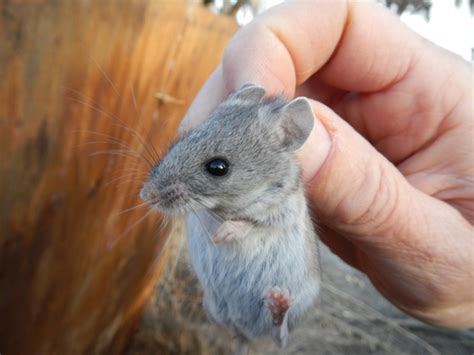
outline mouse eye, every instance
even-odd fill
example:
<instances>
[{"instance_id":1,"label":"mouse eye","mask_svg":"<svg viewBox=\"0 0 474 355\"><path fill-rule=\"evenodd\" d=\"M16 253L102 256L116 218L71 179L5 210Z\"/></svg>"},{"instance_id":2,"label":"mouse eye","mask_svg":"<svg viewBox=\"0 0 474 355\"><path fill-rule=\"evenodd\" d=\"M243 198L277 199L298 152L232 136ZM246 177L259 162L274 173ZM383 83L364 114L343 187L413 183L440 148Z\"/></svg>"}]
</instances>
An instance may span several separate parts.
<instances>
[{"instance_id":1,"label":"mouse eye","mask_svg":"<svg viewBox=\"0 0 474 355\"><path fill-rule=\"evenodd\" d=\"M214 176L223 176L227 174L229 170L229 164L225 159L221 158L214 158L212 159L206 163L205 167L207 172Z\"/></svg>"}]
</instances>

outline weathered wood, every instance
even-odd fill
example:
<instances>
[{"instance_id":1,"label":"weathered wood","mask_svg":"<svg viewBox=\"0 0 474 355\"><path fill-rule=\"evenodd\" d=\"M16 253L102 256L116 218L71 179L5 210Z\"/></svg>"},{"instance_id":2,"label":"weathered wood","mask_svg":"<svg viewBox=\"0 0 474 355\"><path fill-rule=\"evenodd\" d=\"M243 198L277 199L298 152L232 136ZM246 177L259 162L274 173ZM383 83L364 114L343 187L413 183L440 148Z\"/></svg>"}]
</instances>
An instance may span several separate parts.
<instances>
[{"instance_id":1,"label":"weathered wood","mask_svg":"<svg viewBox=\"0 0 474 355\"><path fill-rule=\"evenodd\" d=\"M154 213L138 223L148 210L141 208L120 212L140 203L138 190L148 168L141 158L113 154L91 155L100 151L128 149L122 145L131 145L133 151L150 161L156 161L155 154L140 143L141 139L152 142L157 151L164 149L175 134L177 125L197 91L217 63L227 40L236 28L232 20L214 16L196 4L168 0L98 1L9 0L0 4L0 354L45 354L120 353L126 344L143 304L167 258L157 258L168 230L160 230L158 216ZM123 174L123 180L113 181ZM131 168L140 171L133 175ZM143 138L138 139L132 129Z\"/></svg>"}]
</instances>

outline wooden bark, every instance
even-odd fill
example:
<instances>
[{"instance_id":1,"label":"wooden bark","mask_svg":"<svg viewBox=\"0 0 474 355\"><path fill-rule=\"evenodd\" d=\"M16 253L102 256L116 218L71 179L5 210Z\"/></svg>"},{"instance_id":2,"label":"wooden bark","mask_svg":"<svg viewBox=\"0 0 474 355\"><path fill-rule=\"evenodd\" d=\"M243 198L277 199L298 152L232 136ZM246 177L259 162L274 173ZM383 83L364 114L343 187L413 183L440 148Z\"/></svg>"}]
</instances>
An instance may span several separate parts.
<instances>
[{"instance_id":1,"label":"wooden bark","mask_svg":"<svg viewBox=\"0 0 474 355\"><path fill-rule=\"evenodd\" d=\"M141 208L120 212L141 203L137 193L148 170L146 160L154 164L158 159L153 150L162 151L174 136L177 125L197 91L218 62L225 44L236 27L231 20L214 16L198 5L179 1L138 0L96 1L11 0L0 2L0 354L68 354L121 353L138 318L143 305L166 262L166 252L160 254L168 233L168 228L161 228L157 214L153 213L140 221L149 209ZM131 157L117 150L133 150Z\"/></svg>"}]
</instances>

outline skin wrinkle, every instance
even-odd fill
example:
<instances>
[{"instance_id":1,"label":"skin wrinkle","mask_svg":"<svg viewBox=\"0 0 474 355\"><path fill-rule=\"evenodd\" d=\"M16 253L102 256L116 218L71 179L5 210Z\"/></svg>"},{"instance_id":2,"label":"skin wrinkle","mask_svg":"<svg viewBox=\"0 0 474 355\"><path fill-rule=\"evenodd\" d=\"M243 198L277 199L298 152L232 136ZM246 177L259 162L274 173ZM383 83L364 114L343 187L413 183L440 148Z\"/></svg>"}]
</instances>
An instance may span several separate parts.
<instances>
[{"instance_id":1,"label":"skin wrinkle","mask_svg":"<svg viewBox=\"0 0 474 355\"><path fill-rule=\"evenodd\" d=\"M414 71L420 60L420 56L415 50L411 50L410 55L406 61L405 66L400 66L399 72L395 76L391 83L381 88L380 92L385 92L389 91L389 89L394 87L401 82L410 75Z\"/></svg>"},{"instance_id":2,"label":"skin wrinkle","mask_svg":"<svg viewBox=\"0 0 474 355\"><path fill-rule=\"evenodd\" d=\"M396 164L404 160L410 155L412 151L416 151L422 145L424 141L428 140L435 136L436 132L433 128L429 133L422 132L426 138L420 140L420 130L415 127L419 126L425 120L422 118L415 118L422 116L426 112L431 111L431 108L427 106L425 107L415 108L420 105L420 101L416 100L412 100L419 103L411 107L407 108L408 112L404 115L414 118L403 123L404 126L402 126L397 129L393 126L400 122L398 118L403 115L401 112L394 112L388 115L393 117L392 122L387 117L386 121L393 123L388 131L386 127L380 126L376 127L376 130L369 134L370 140L376 147L380 151L390 160ZM405 148L403 155L392 152L394 146L400 146L392 142L395 138L404 139ZM410 144L407 144L406 139L408 137L418 137L418 139L410 140ZM379 138L377 131L384 130L385 128L386 132ZM363 120L369 122L372 120L364 115ZM361 102L361 104L367 103L369 106L372 102ZM400 136L405 130L407 134Z\"/></svg>"},{"instance_id":3,"label":"skin wrinkle","mask_svg":"<svg viewBox=\"0 0 474 355\"><path fill-rule=\"evenodd\" d=\"M440 165L439 164L429 169L425 166L421 166L416 172L405 172L407 180L414 186L422 191L423 191L446 202L450 199L450 193L446 196L440 196L440 194L446 191L456 191L459 185L465 185L474 187L473 181L472 181L467 177L461 175L453 177L451 171L456 169L457 162L449 164L447 160L444 164ZM472 221L470 214L464 214L468 219ZM431 145L426 148L422 152L431 148ZM417 159L416 154L410 159ZM469 174L469 170L464 173ZM425 179L421 177L425 175Z\"/></svg>"},{"instance_id":4,"label":"skin wrinkle","mask_svg":"<svg viewBox=\"0 0 474 355\"><path fill-rule=\"evenodd\" d=\"M438 136L443 135L443 127L445 126L449 127L451 121L456 121L453 118L452 114L460 103L463 98L462 97L461 92L458 98L454 100L454 102L451 107L452 108L444 109L444 111L441 107L438 111L442 117L440 119L436 127L433 128L433 134L430 140L431 140L433 144L433 136L434 138L437 132ZM441 102L441 101L445 96L445 92L444 88L449 87L449 88L453 87L448 83L453 80L452 76L453 72L452 69L447 73L445 74L444 83L438 87L438 92L434 96L439 98L439 100L432 100ZM439 106L443 106L442 102ZM446 104L444 105L451 106ZM421 148L416 150L423 149Z\"/></svg>"},{"instance_id":5,"label":"skin wrinkle","mask_svg":"<svg viewBox=\"0 0 474 355\"><path fill-rule=\"evenodd\" d=\"M348 117L352 116L350 122L360 134L370 140L370 136L367 122L372 121L362 114L361 108L362 106L360 102L361 97L371 97L371 94L357 94L349 91L347 94L341 96L339 101L334 102L334 110L343 117ZM410 55L405 67L401 66L397 75L377 92L377 95L389 93L393 94L394 88L400 83L406 80L415 69L419 61L419 55L417 55L415 51L410 51ZM354 124L357 118L358 124Z\"/></svg>"},{"instance_id":6,"label":"skin wrinkle","mask_svg":"<svg viewBox=\"0 0 474 355\"><path fill-rule=\"evenodd\" d=\"M448 271L447 275L453 275L456 280L461 281L466 278L457 276L461 274L457 270L454 266L456 262L450 262L440 263L440 251L429 247L434 245L432 243L422 248L412 243L416 240L406 238L403 243L399 244L398 256L402 257L395 262L395 266L400 265L401 268L413 268L409 261L414 258L424 260L423 267L425 270L424 277L417 282L410 280L405 281L407 285L415 285L419 284L428 289L427 293L431 296L427 305L425 297L414 292L415 298L410 299L410 303L416 303L416 308L425 307L436 307L433 303L434 299L446 300L447 303L451 297L451 292L440 286L438 274L431 273L431 270L438 270L441 268ZM372 273L371 270L375 271L376 267L371 266L366 268L370 278L374 280L376 284L380 284L379 290L390 289L390 285L384 278L380 279L378 273ZM379 257L385 263L390 263L391 258L384 258L383 252ZM421 225L427 227L430 223L426 223ZM408 273L401 272L401 276ZM416 271L410 274L417 274ZM421 226L416 226L418 230ZM420 243L424 240L418 240ZM427 234L423 232L419 234Z\"/></svg>"},{"instance_id":7,"label":"skin wrinkle","mask_svg":"<svg viewBox=\"0 0 474 355\"><path fill-rule=\"evenodd\" d=\"M338 237L337 232L326 225L323 224L324 220L322 217L318 222L320 223L318 233L320 236L321 241L325 243L331 251L337 255L348 264L353 267L363 272L365 272L362 267L359 257L360 247L353 243L348 239Z\"/></svg>"},{"instance_id":8,"label":"skin wrinkle","mask_svg":"<svg viewBox=\"0 0 474 355\"><path fill-rule=\"evenodd\" d=\"M431 236L428 238L412 238L406 237L403 240L410 252L411 256L423 261L420 265L424 265L425 271L425 275L432 275L431 282L437 286L436 291L444 291L447 295L451 295L451 290L446 289L439 281L439 276L431 273L431 270L441 270L449 271L448 273L444 272L445 282L449 282L454 285L464 282L465 277L455 277L454 280L449 275L455 275L464 274L464 270L458 267L460 261L466 257L462 251L456 253L446 254L446 246L449 241L445 238L450 236L451 227L445 227L446 233L439 233L439 230L430 222L430 218L424 209L419 210L414 212L418 217L415 219L416 225L411 224L411 228L417 229L406 234L409 235L418 235ZM450 212L458 213L453 207ZM426 199L432 199L428 195Z\"/></svg>"},{"instance_id":9,"label":"skin wrinkle","mask_svg":"<svg viewBox=\"0 0 474 355\"><path fill-rule=\"evenodd\" d=\"M373 80L374 76L373 72L377 72L376 71L377 66L380 66L381 56L379 52L380 51L373 51L372 55L369 57L367 61L370 64L367 64L365 68L364 73L359 73L359 78L361 82L367 81L367 77L368 78ZM371 30L365 30L370 33L370 37L374 37L372 29L373 29L373 24L372 22ZM379 84L373 84L373 86L383 88L383 86L387 86L382 83L377 83ZM364 90L361 90L360 93L364 93ZM389 66L385 65L383 66L387 67ZM370 43L370 39L369 37L369 41Z\"/></svg>"},{"instance_id":10,"label":"skin wrinkle","mask_svg":"<svg viewBox=\"0 0 474 355\"><path fill-rule=\"evenodd\" d=\"M369 139L368 132L368 127L365 120L361 112L361 106L354 104L360 95L357 93L349 92L342 96L340 102L337 102L335 107L333 107L334 110L340 117L345 118L349 117L349 111L351 118L350 122L348 121L355 130L360 134L367 139Z\"/></svg>"},{"instance_id":11,"label":"skin wrinkle","mask_svg":"<svg viewBox=\"0 0 474 355\"><path fill-rule=\"evenodd\" d=\"M453 68L447 67L448 70L445 75L443 79L443 84L439 85L438 90L434 96L439 98L438 102L440 102L440 108L439 112L443 113L443 118L438 125L437 130L438 130L446 123L452 120L456 121L455 117L452 116L452 114L463 98L463 91L458 89L458 94L454 96L456 96L451 104L447 103L443 103L443 99L449 100L449 96L445 95L446 93L446 88L449 88L449 92L451 92L455 89L457 89L457 85L451 85L451 83L456 84L454 77L455 72L454 72ZM448 107L443 109L442 106Z\"/></svg>"},{"instance_id":12,"label":"skin wrinkle","mask_svg":"<svg viewBox=\"0 0 474 355\"><path fill-rule=\"evenodd\" d=\"M351 44L356 42L358 46L362 46L361 52L368 46L374 47L374 44L366 37L365 26L362 33L361 28L356 25L357 21L366 23L369 18L373 25L378 25L380 20L372 21L383 14L387 20L393 21L392 15L387 11L378 11L383 8L376 9L372 4L363 4L356 2L351 2L349 8L349 15L345 30L338 44L337 50L323 68L319 70L318 75L323 81L327 83L349 91L368 92L378 91L389 85L397 79L398 71L389 77L385 66L378 64L378 71L372 73L369 81L364 81L359 74L362 67L365 73L363 76L367 76L369 72L366 68L367 59L366 57L357 70L352 69L359 58L353 57L354 60L349 60L348 56L348 52L353 52L358 50ZM394 67L400 63L400 57L409 61L412 54L411 36L402 36L406 41L408 37L410 43L406 42L402 47L403 55L397 56L398 60L393 63L389 68L392 72ZM390 43L399 37L389 32L389 37ZM378 48L383 48L383 46L375 46L376 50L368 53L372 53L371 59L374 53L383 52ZM350 70L352 75L348 76L340 75L341 71L344 73ZM389 58L394 54L390 52L383 55ZM375 43L378 43L377 39L381 40L381 36L375 36ZM373 79L378 77L384 82L377 82ZM400 28L405 30L405 26ZM373 59L369 60L374 63ZM356 77L353 73L357 73ZM361 85L365 85L364 89Z\"/></svg>"},{"instance_id":13,"label":"skin wrinkle","mask_svg":"<svg viewBox=\"0 0 474 355\"><path fill-rule=\"evenodd\" d=\"M378 172L378 185L373 194L373 197L365 212L353 220L352 224L357 227L365 226L365 229L372 233L376 233L382 228L392 228L395 213L399 204L399 197L400 193L398 188L392 189L399 186L393 183L391 176L391 174L386 173L386 167L379 165ZM380 201L380 196L383 196L383 201ZM373 208L377 205L377 208Z\"/></svg>"},{"instance_id":14,"label":"skin wrinkle","mask_svg":"<svg viewBox=\"0 0 474 355\"><path fill-rule=\"evenodd\" d=\"M420 155L424 154L433 148L434 144L439 144L439 136L438 140L434 140L429 143L426 147L420 148L420 151L416 152L408 159L403 162L397 167L403 174L407 180L413 183L413 180L421 174L428 178L428 179L423 182L429 182L429 179L433 174L442 171L447 175L451 175L450 173L442 170L451 170L445 168L449 168L453 164L445 162L441 165L437 162L436 166L432 167L426 165L432 165L432 161L428 161L427 164L421 165L416 165L420 159ZM433 192L431 192L421 185L415 184L414 186L430 195L433 195ZM414 170L410 170L412 166L419 169ZM448 131L442 136L444 136L450 132ZM428 185L431 186L432 182Z\"/></svg>"},{"instance_id":15,"label":"skin wrinkle","mask_svg":"<svg viewBox=\"0 0 474 355\"><path fill-rule=\"evenodd\" d=\"M373 283L377 285L378 290L383 296L388 297L393 293L393 285L389 284L389 279L384 277L380 273L374 272L378 265L373 265L369 258L360 258L365 262L364 269L370 279ZM410 295L413 293L406 292L400 293L401 297L393 302L395 306L405 311L412 312L412 310L419 310L429 308L431 308L431 305L428 305L423 297L416 299L409 296L404 298L404 295ZM423 285L424 280L417 280L420 282L415 282L415 280L411 279L404 282L403 284L410 285ZM403 274L398 274L397 277L403 277ZM420 291L419 287L415 287ZM418 294L421 294L419 291Z\"/></svg>"},{"instance_id":16,"label":"skin wrinkle","mask_svg":"<svg viewBox=\"0 0 474 355\"><path fill-rule=\"evenodd\" d=\"M331 214L338 216L338 226L342 231L346 228L352 229L351 226L358 227L352 224L362 217L367 217L367 214L372 212L371 209L374 199L378 198L376 194L377 193L373 193L373 198L371 198L369 203L365 203L363 208L359 208L360 215L354 216L350 216L352 211L351 206L347 206L348 203L355 201L360 201L359 197L362 191L367 184L366 180L361 178L358 182L357 187L351 187L351 194L342 196L343 197L336 205L333 212L331 210ZM381 185L380 173L378 168L377 171L377 178L378 182L377 185ZM356 176L363 177L364 173L360 174L355 174ZM357 169L362 170L358 166ZM375 174L370 174L375 177ZM362 225L358 225L359 227Z\"/></svg>"}]
</instances>

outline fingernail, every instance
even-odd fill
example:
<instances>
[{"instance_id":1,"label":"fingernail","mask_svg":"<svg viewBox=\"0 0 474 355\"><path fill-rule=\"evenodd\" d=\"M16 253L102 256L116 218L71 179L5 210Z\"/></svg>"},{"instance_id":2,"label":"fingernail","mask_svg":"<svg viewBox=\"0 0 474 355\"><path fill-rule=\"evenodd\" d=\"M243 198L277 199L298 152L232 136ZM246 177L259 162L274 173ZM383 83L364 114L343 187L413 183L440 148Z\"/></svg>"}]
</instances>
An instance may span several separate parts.
<instances>
[{"instance_id":1,"label":"fingernail","mask_svg":"<svg viewBox=\"0 0 474 355\"><path fill-rule=\"evenodd\" d=\"M314 126L308 138L302 147L296 152L302 171L302 177L303 181L309 181L315 176L326 160L330 152L332 143L330 136L325 126L323 125L318 117L320 110L315 110L318 104L310 100L315 115Z\"/></svg>"}]
</instances>

